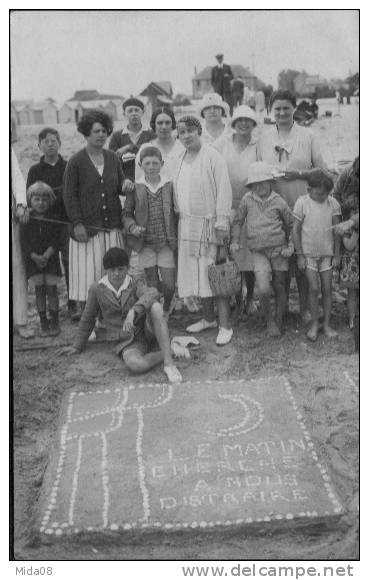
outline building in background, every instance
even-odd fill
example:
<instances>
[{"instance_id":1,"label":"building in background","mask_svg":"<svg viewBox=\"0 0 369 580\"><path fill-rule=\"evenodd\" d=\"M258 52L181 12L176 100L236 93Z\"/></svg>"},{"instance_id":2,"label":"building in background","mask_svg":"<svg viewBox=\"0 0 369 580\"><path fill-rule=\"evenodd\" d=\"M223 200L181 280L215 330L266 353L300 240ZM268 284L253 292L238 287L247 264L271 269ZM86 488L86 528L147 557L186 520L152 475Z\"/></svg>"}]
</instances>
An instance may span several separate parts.
<instances>
[{"instance_id":1,"label":"building in background","mask_svg":"<svg viewBox=\"0 0 369 580\"><path fill-rule=\"evenodd\" d=\"M306 97L317 94L318 91L323 87L328 85L328 81L322 78L318 75L310 75L303 71L298 74L293 80L294 90L295 93L302 97Z\"/></svg>"},{"instance_id":2,"label":"building in background","mask_svg":"<svg viewBox=\"0 0 369 580\"><path fill-rule=\"evenodd\" d=\"M69 100L62 105L59 110L59 123L63 124L64 123L74 123L78 122L78 112L77 110L79 105L79 101L73 101Z\"/></svg>"},{"instance_id":3,"label":"building in background","mask_svg":"<svg viewBox=\"0 0 369 580\"><path fill-rule=\"evenodd\" d=\"M211 73L212 67L208 66L198 73L195 67L195 75L192 80L192 91L194 99L199 99L208 93L213 92L213 88L211 82ZM263 87L264 83L257 78L248 68L241 65L236 65L230 64L234 78L239 77L241 78L245 86L252 91L256 90Z\"/></svg>"},{"instance_id":4,"label":"building in background","mask_svg":"<svg viewBox=\"0 0 369 580\"><path fill-rule=\"evenodd\" d=\"M78 123L81 116L86 110L95 108L100 109L110 115L114 121L121 121L124 119L122 106L125 99L118 95L101 94L94 90L76 91L74 97L61 104L57 104L54 99L49 98L42 102L24 101L13 101L11 104L11 115L17 125L53 125L67 123Z\"/></svg>"},{"instance_id":5,"label":"building in background","mask_svg":"<svg viewBox=\"0 0 369 580\"><path fill-rule=\"evenodd\" d=\"M49 99L40 102L26 101L13 101L11 104L11 114L14 118L17 125L55 125L59 123L58 114L58 108L53 99Z\"/></svg>"},{"instance_id":6,"label":"building in background","mask_svg":"<svg viewBox=\"0 0 369 580\"><path fill-rule=\"evenodd\" d=\"M32 100L14 100L11 104L11 114L15 121L17 125L27 125L31 124L31 115L29 107L33 102Z\"/></svg>"},{"instance_id":7,"label":"building in background","mask_svg":"<svg viewBox=\"0 0 369 580\"><path fill-rule=\"evenodd\" d=\"M48 99L48 100L31 104L29 107L31 114L31 124L40 125L54 125L59 123L58 114L58 109L55 103Z\"/></svg>"},{"instance_id":8,"label":"building in background","mask_svg":"<svg viewBox=\"0 0 369 580\"><path fill-rule=\"evenodd\" d=\"M170 81L162 81L160 82L150 82L147 86L139 95L139 97L146 97L146 105L145 107L147 116L150 117L152 113L157 107L162 106L173 106L173 91L172 86Z\"/></svg>"},{"instance_id":9,"label":"building in background","mask_svg":"<svg viewBox=\"0 0 369 580\"><path fill-rule=\"evenodd\" d=\"M59 122L78 122L81 116L86 110L95 108L100 109L110 115L114 121L121 121L123 118L123 111L122 106L125 99L122 96L113 94L104 94L100 93L96 90L79 90L74 93L72 98L68 99L62 108L63 110L61 116L62 120Z\"/></svg>"}]
</instances>

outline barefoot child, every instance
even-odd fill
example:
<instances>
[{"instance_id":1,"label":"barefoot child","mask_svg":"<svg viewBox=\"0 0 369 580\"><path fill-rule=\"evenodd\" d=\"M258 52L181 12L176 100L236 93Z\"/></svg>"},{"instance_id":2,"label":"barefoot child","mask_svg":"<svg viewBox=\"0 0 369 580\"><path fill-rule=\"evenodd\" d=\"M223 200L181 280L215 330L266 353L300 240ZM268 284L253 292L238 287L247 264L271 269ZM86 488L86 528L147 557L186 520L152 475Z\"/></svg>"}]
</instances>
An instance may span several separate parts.
<instances>
[{"instance_id":1,"label":"barefoot child","mask_svg":"<svg viewBox=\"0 0 369 580\"><path fill-rule=\"evenodd\" d=\"M231 252L239 251L241 228L245 222L247 227L247 244L252 253L256 283L258 288L261 310L267 323L267 331L269 336L276 337L280 335L286 310L286 282L288 267L288 258L293 254L293 246L289 240L293 221L291 212L286 202L273 190L274 180L272 167L264 162L254 162L249 167L247 186L250 191L244 195L232 225L231 238ZM272 290L274 290L276 310L275 320L272 315L270 300Z\"/></svg>"},{"instance_id":2,"label":"barefoot child","mask_svg":"<svg viewBox=\"0 0 369 580\"><path fill-rule=\"evenodd\" d=\"M147 284L163 291L164 299L164 314L168 318L171 303L175 289L176 268L175 253L177 245L177 222L174 210L173 193L173 183L160 175L163 164L162 155L157 147L148 145L139 154L140 160L139 164L145 175L135 183L135 190L127 194L123 212L123 219L125 230L127 234L127 245L138 252L139 265L145 272ZM159 280L159 272L162 283Z\"/></svg>"},{"instance_id":3,"label":"barefoot child","mask_svg":"<svg viewBox=\"0 0 369 580\"><path fill-rule=\"evenodd\" d=\"M316 341L318 335L319 327L318 315L319 311L319 304L318 299L320 282L323 301L324 319L323 325L324 333L329 337L334 337L337 333L330 327L330 322L332 299L332 265L335 269L339 264L339 237L333 233L332 227L339 223L341 214L340 204L329 194L333 187L333 181L329 173L323 169L312 174L308 180L308 194L300 197L296 202L293 212L294 219L293 236L297 259L298 268L306 273L309 287L309 302L312 321L307 336L311 341Z\"/></svg>"},{"instance_id":4,"label":"barefoot child","mask_svg":"<svg viewBox=\"0 0 369 580\"><path fill-rule=\"evenodd\" d=\"M127 274L129 259L125 251L117 247L113 247L108 250L103 258L103 264L106 274L99 282L92 284L89 290L86 305L79 324L78 333L73 346L63 349L64 354L76 354L83 350L94 327L97 315L100 310L105 325L106 339L118 342L115 350L118 355L122 357L128 368L135 373L141 373L146 372L160 363L164 362L164 372L170 382L177 383L181 382L182 378L172 359L168 327L163 315L163 311L159 301L159 292L154 288L148 288L142 279L136 280ZM156 340L159 350L151 351Z\"/></svg>"},{"instance_id":5,"label":"barefoot child","mask_svg":"<svg viewBox=\"0 0 369 580\"><path fill-rule=\"evenodd\" d=\"M57 224L41 220L52 217L51 209L56 200L55 195L51 187L43 182L37 181L27 189L27 203L31 207L29 223L22 224L21 233L22 252L24 256L27 278L31 280L35 287L36 303L41 325L41 336L54 336L60 334L59 321L59 302L57 288L57 284L61 276L61 271L59 259L59 253L61 242L61 227ZM50 320L46 316L46 301L48 301Z\"/></svg>"}]
</instances>

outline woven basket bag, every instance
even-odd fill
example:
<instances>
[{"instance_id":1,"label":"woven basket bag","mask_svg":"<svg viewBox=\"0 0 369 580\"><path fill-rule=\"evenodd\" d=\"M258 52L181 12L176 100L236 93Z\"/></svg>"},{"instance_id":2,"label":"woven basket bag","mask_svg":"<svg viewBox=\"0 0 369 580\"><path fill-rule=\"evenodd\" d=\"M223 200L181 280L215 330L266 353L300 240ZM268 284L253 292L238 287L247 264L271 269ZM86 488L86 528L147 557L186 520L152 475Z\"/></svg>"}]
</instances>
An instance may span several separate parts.
<instances>
[{"instance_id":1,"label":"woven basket bag","mask_svg":"<svg viewBox=\"0 0 369 580\"><path fill-rule=\"evenodd\" d=\"M227 257L225 262L220 264L215 263L208 267L208 275L210 287L215 296L224 297L237 295L241 290L241 274L238 266L236 262L230 258L227 251Z\"/></svg>"}]
</instances>

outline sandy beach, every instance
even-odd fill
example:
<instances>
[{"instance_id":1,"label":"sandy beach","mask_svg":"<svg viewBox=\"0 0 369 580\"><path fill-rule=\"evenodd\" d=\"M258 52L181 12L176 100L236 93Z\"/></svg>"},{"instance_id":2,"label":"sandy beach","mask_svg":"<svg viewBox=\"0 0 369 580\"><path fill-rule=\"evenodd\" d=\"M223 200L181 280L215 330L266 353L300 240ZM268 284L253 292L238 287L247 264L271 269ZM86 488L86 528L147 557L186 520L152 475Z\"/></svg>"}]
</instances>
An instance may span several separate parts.
<instances>
[{"instance_id":1,"label":"sandy beach","mask_svg":"<svg viewBox=\"0 0 369 580\"><path fill-rule=\"evenodd\" d=\"M71 342L75 327L68 320L66 310L66 289L63 284L60 289L61 305L61 334L56 338L37 337L38 321L33 292L29 294L29 325L36 330L36 339L26 342L14 336L13 385L14 425L14 547L16 560L152 560L289 560L354 560L359 558L358 534L359 438L358 412L359 396L359 360L354 351L353 337L348 327L344 295L337 292L333 309L332 324L339 334L335 340L320 336L315 344L307 342L305 333L298 323L296 290L292 292L291 305L292 314L286 332L281 339L266 339L260 316L254 315L236 322L234 341L222 350L217 349L214 342L215 331L209 331L192 361L180 362L179 367L186 380L244 378L283 375L289 380L314 442L331 475L333 484L345 510L339 525L332 530L319 525L308 530L298 529L250 534L232 532L172 534L157 533L141 539L85 542L84 538L39 544L34 528L38 500L51 444L56 428L60 403L64 392L78 384L87 389L129 379L128 373L119 359L112 354L110 345L89 345L85 352L72 360L56 356L57 347ZM354 97L351 105L338 106L335 99L319 100L319 119L310 127L319 139L325 160L330 169L339 172L352 161L359 151L359 106ZM18 127L18 141L13 145L25 177L30 166L40 158L37 143L38 126ZM67 159L84 145L84 139L72 124L58 126L62 141L61 154ZM186 326L197 318L195 314L175 312L170 323L171 334L184 334ZM149 375L144 375L140 381L157 382L164 380L159 368ZM332 116L325 116L325 111L332 111Z\"/></svg>"}]
</instances>

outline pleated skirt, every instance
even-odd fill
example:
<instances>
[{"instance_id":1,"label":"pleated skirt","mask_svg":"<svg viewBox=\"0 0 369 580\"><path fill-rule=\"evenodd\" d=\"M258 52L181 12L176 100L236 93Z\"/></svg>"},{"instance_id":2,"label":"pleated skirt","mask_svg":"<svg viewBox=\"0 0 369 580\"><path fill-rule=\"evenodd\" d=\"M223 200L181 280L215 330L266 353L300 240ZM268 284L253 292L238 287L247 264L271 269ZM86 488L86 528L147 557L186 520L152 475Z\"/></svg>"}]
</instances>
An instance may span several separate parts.
<instances>
[{"instance_id":1,"label":"pleated skirt","mask_svg":"<svg viewBox=\"0 0 369 580\"><path fill-rule=\"evenodd\" d=\"M103 261L103 256L110 248L115 247L124 248L123 236L120 231L115 230L111 232L100 232L95 236L89 239L87 243L81 243L71 239L69 245L69 300L86 301L89 288L91 284L100 280L104 274Z\"/></svg>"}]
</instances>

